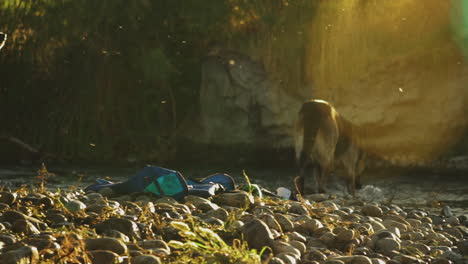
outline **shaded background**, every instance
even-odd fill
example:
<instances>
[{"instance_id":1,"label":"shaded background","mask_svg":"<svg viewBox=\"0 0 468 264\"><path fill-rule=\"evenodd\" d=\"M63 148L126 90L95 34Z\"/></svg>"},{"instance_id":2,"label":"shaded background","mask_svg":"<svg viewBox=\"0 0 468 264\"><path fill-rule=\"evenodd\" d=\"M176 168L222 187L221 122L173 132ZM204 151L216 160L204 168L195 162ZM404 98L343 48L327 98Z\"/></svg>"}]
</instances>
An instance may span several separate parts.
<instances>
[{"instance_id":1,"label":"shaded background","mask_svg":"<svg viewBox=\"0 0 468 264\"><path fill-rule=\"evenodd\" d=\"M306 99L319 98L331 101L343 115L361 127L365 148L372 154L375 165L390 164L408 166L465 166L468 149L466 126L468 72L467 57L468 34L466 1L362 0L317 1L303 0L288 1L204 0L67 1L40 0L36 1L5 0L0 5L0 30L9 34L8 42L0 54L0 151L0 162L7 163L35 162L136 164L149 162L162 165L201 163L254 164L260 166L293 166L292 129L299 106ZM7 138L12 136L40 151L34 154Z\"/></svg>"}]
</instances>

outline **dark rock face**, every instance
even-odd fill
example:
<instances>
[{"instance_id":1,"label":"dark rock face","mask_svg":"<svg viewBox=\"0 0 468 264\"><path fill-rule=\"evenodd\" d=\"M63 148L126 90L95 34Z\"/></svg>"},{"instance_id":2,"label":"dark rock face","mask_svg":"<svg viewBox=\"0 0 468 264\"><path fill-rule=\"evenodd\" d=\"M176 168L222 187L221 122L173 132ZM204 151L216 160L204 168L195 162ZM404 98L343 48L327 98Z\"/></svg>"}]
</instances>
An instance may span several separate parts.
<instances>
[{"instance_id":1,"label":"dark rock face","mask_svg":"<svg viewBox=\"0 0 468 264\"><path fill-rule=\"evenodd\" d=\"M245 55L238 52L224 50L220 50L206 58L202 67L202 80L200 93L201 119L202 126L201 131L194 140L200 143L205 143L219 145L248 144L261 145L269 147L277 147L292 146L292 140L291 133L296 116L303 99L294 98L287 94L279 81L274 81L267 74L261 62L257 62ZM276 146L271 146L273 141Z\"/></svg>"}]
</instances>

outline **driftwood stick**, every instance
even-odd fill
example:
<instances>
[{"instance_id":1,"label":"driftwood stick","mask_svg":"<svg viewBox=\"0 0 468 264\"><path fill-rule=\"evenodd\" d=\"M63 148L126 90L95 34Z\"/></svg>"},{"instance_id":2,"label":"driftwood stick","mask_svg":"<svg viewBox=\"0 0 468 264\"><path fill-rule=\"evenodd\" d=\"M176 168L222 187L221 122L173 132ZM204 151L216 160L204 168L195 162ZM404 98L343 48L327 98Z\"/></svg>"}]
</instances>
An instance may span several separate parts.
<instances>
[{"instance_id":1,"label":"driftwood stick","mask_svg":"<svg viewBox=\"0 0 468 264\"><path fill-rule=\"evenodd\" d=\"M15 144L31 153L38 154L40 154L40 151L18 138L13 136L1 135L0 134L0 139L3 138Z\"/></svg>"}]
</instances>

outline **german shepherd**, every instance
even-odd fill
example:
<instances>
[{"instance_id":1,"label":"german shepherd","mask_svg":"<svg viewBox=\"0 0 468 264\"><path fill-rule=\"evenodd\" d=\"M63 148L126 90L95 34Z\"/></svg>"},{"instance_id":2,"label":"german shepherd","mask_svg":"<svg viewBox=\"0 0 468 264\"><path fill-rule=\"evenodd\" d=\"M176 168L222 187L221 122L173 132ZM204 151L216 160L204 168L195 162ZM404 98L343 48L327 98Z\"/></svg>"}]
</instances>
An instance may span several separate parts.
<instances>
[{"instance_id":1,"label":"german shepherd","mask_svg":"<svg viewBox=\"0 0 468 264\"><path fill-rule=\"evenodd\" d=\"M360 175L365 167L366 154L357 144L359 137L355 132L356 127L340 115L332 105L325 101L321 100L312 100L304 103L300 110L295 133L295 147L296 157L299 167L299 175L295 182L299 193L304 194L304 182L306 171L310 168L315 179L319 192L325 192L326 178L334 167L341 166L344 168L345 179L348 191L354 196L356 188L361 188Z\"/></svg>"}]
</instances>

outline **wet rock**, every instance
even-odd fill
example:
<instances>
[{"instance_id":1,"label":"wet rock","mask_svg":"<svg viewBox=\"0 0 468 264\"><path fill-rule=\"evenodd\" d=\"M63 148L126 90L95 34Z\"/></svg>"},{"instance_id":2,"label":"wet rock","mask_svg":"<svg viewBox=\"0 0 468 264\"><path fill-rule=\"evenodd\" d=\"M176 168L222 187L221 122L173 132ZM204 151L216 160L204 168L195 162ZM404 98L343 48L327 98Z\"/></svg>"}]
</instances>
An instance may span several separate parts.
<instances>
[{"instance_id":1,"label":"wet rock","mask_svg":"<svg viewBox=\"0 0 468 264\"><path fill-rule=\"evenodd\" d=\"M319 237L320 241L321 241L329 247L333 247L336 240L336 235L331 232L326 232Z\"/></svg>"},{"instance_id":2,"label":"wet rock","mask_svg":"<svg viewBox=\"0 0 468 264\"><path fill-rule=\"evenodd\" d=\"M268 226L262 220L255 219L246 223L241 227L241 231L250 248L254 248L260 250L265 246L270 246L273 241L273 236Z\"/></svg>"},{"instance_id":3,"label":"wet rock","mask_svg":"<svg viewBox=\"0 0 468 264\"><path fill-rule=\"evenodd\" d=\"M68 220L64 215L60 213L50 212L48 213L46 213L46 221L54 225L55 224L64 223L62 222L67 222Z\"/></svg>"},{"instance_id":4,"label":"wet rock","mask_svg":"<svg viewBox=\"0 0 468 264\"><path fill-rule=\"evenodd\" d=\"M39 258L38 250L34 247L28 246L24 246L15 250L11 250L4 253L0 255L0 263L5 264L20 264L37 263L37 262Z\"/></svg>"},{"instance_id":5,"label":"wet rock","mask_svg":"<svg viewBox=\"0 0 468 264\"><path fill-rule=\"evenodd\" d=\"M301 234L297 232L291 232L287 234L289 235L288 236L290 240L295 240L303 243L307 243L306 242L307 239Z\"/></svg>"},{"instance_id":6,"label":"wet rock","mask_svg":"<svg viewBox=\"0 0 468 264\"><path fill-rule=\"evenodd\" d=\"M207 216L210 216L221 220L222 221L226 221L228 219L229 213L223 208L219 208L215 210L211 210L206 213Z\"/></svg>"},{"instance_id":7,"label":"wet rock","mask_svg":"<svg viewBox=\"0 0 468 264\"><path fill-rule=\"evenodd\" d=\"M70 200L67 204L66 202L65 206L70 212L75 213L83 210L86 209L87 206L82 202L78 200L72 199L74 200Z\"/></svg>"},{"instance_id":8,"label":"wet rock","mask_svg":"<svg viewBox=\"0 0 468 264\"><path fill-rule=\"evenodd\" d=\"M133 257L131 260L131 264L161 264L161 262L160 258L157 257L152 255L141 255L139 256Z\"/></svg>"},{"instance_id":9,"label":"wet rock","mask_svg":"<svg viewBox=\"0 0 468 264\"><path fill-rule=\"evenodd\" d=\"M129 219L123 218L110 218L101 223L95 225L96 231L99 233L105 232L107 230L113 229L121 232L126 235L131 239L136 238L140 238L139 229L138 225L133 221Z\"/></svg>"},{"instance_id":10,"label":"wet rock","mask_svg":"<svg viewBox=\"0 0 468 264\"><path fill-rule=\"evenodd\" d=\"M336 239L341 242L346 242L351 241L354 237L355 234L353 230L348 229L344 228L335 228L333 231L334 234L336 234Z\"/></svg>"},{"instance_id":11,"label":"wet rock","mask_svg":"<svg viewBox=\"0 0 468 264\"><path fill-rule=\"evenodd\" d=\"M39 234L40 232L33 224L26 220L24 220L20 219L20 220L15 221L12 226L12 231L16 233L22 233L28 235L35 234Z\"/></svg>"},{"instance_id":12,"label":"wet rock","mask_svg":"<svg viewBox=\"0 0 468 264\"><path fill-rule=\"evenodd\" d=\"M48 236L44 235L42 236L32 237L22 240L23 243L25 243L30 246L36 247L40 253L43 249L57 249L61 247L55 242L56 239L52 236Z\"/></svg>"},{"instance_id":13,"label":"wet rock","mask_svg":"<svg viewBox=\"0 0 468 264\"><path fill-rule=\"evenodd\" d=\"M315 202L322 202L329 199L330 197L330 195L329 194L321 193L317 193L315 194L303 195L304 199Z\"/></svg>"},{"instance_id":14,"label":"wet rock","mask_svg":"<svg viewBox=\"0 0 468 264\"><path fill-rule=\"evenodd\" d=\"M282 252L275 255L277 258L281 259L283 263L288 264L294 264L298 263L297 258L296 256L287 252Z\"/></svg>"},{"instance_id":15,"label":"wet rock","mask_svg":"<svg viewBox=\"0 0 468 264\"><path fill-rule=\"evenodd\" d=\"M93 251L89 251L87 252L89 257L93 264L112 264L120 262L119 259L119 255L111 251L107 250L95 250Z\"/></svg>"},{"instance_id":16,"label":"wet rock","mask_svg":"<svg viewBox=\"0 0 468 264\"><path fill-rule=\"evenodd\" d=\"M110 237L115 238L124 242L129 242L130 240L128 236L119 231L113 229L109 229L105 231L104 231L102 235L108 237Z\"/></svg>"},{"instance_id":17,"label":"wet rock","mask_svg":"<svg viewBox=\"0 0 468 264\"><path fill-rule=\"evenodd\" d=\"M463 256L462 255L455 252L451 250L446 250L441 256L441 258L444 258L454 262L457 263L461 260L462 260Z\"/></svg>"},{"instance_id":18,"label":"wet rock","mask_svg":"<svg viewBox=\"0 0 468 264\"><path fill-rule=\"evenodd\" d=\"M27 216L20 212L13 210L4 212L3 213L1 216L2 221L7 222L11 224L18 220L26 220L27 218Z\"/></svg>"},{"instance_id":19,"label":"wet rock","mask_svg":"<svg viewBox=\"0 0 468 264\"><path fill-rule=\"evenodd\" d=\"M13 235L9 234L0 234L0 242L2 242L6 245L10 245L16 242L16 238Z\"/></svg>"},{"instance_id":20,"label":"wet rock","mask_svg":"<svg viewBox=\"0 0 468 264\"><path fill-rule=\"evenodd\" d=\"M235 207L240 208L248 208L255 203L253 195L250 194L244 191L237 191L235 192L229 192L223 193L216 195L213 199L217 204L222 205Z\"/></svg>"},{"instance_id":21,"label":"wet rock","mask_svg":"<svg viewBox=\"0 0 468 264\"><path fill-rule=\"evenodd\" d=\"M448 217L446 220L446 223L452 225L452 226L459 225L460 223L459 219L455 216L450 216L452 217Z\"/></svg>"},{"instance_id":22,"label":"wet rock","mask_svg":"<svg viewBox=\"0 0 468 264\"><path fill-rule=\"evenodd\" d=\"M432 264L453 264L453 262L447 259L441 258L436 258L432 260L431 263Z\"/></svg>"},{"instance_id":23,"label":"wet rock","mask_svg":"<svg viewBox=\"0 0 468 264\"><path fill-rule=\"evenodd\" d=\"M415 243L407 247L409 248L413 248L417 250L426 255L430 254L430 249L431 251L430 247L424 244L420 243Z\"/></svg>"},{"instance_id":24,"label":"wet rock","mask_svg":"<svg viewBox=\"0 0 468 264\"><path fill-rule=\"evenodd\" d=\"M308 219L301 223L299 224L296 229L297 229L296 231L301 233L304 232L309 233L313 233L317 231L319 229L323 227L323 225L319 220L315 219Z\"/></svg>"},{"instance_id":25,"label":"wet rock","mask_svg":"<svg viewBox=\"0 0 468 264\"><path fill-rule=\"evenodd\" d=\"M406 232L408 230L408 226L402 223L392 220L386 219L388 220L384 220L382 224L387 228L391 228L395 227L398 228L404 232Z\"/></svg>"},{"instance_id":26,"label":"wet rock","mask_svg":"<svg viewBox=\"0 0 468 264\"><path fill-rule=\"evenodd\" d=\"M13 192L0 192L0 203L6 204L8 205L12 205L16 202L17 198L17 193Z\"/></svg>"},{"instance_id":27,"label":"wet rock","mask_svg":"<svg viewBox=\"0 0 468 264\"><path fill-rule=\"evenodd\" d=\"M454 216L452 210L448 205L445 205L442 207L441 214L442 215L446 217L450 217Z\"/></svg>"},{"instance_id":28,"label":"wet rock","mask_svg":"<svg viewBox=\"0 0 468 264\"><path fill-rule=\"evenodd\" d=\"M462 255L468 256L468 239L463 239L465 240L461 240L457 242L457 246L459 250Z\"/></svg>"},{"instance_id":29,"label":"wet rock","mask_svg":"<svg viewBox=\"0 0 468 264\"><path fill-rule=\"evenodd\" d=\"M342 257L336 257L331 259L333 260L337 260L342 262L346 264L372 264L372 263L371 259L365 256L340 256Z\"/></svg>"},{"instance_id":30,"label":"wet rock","mask_svg":"<svg viewBox=\"0 0 468 264\"><path fill-rule=\"evenodd\" d=\"M340 260L334 259L330 259L326 261L325 260L325 264L344 264L346 263Z\"/></svg>"},{"instance_id":31,"label":"wet rock","mask_svg":"<svg viewBox=\"0 0 468 264\"><path fill-rule=\"evenodd\" d=\"M295 248L298 249L302 256L306 251L306 247L304 243L303 242L292 240L294 241L289 241L289 244Z\"/></svg>"},{"instance_id":32,"label":"wet rock","mask_svg":"<svg viewBox=\"0 0 468 264\"><path fill-rule=\"evenodd\" d=\"M383 215L383 211L382 210L379 206L371 204L366 204L361 208L361 212L363 215L375 217L380 217Z\"/></svg>"},{"instance_id":33,"label":"wet rock","mask_svg":"<svg viewBox=\"0 0 468 264\"><path fill-rule=\"evenodd\" d=\"M307 208L302 205L303 204L296 203L294 204L292 204L288 211L290 213L300 215L308 215L309 212L308 212Z\"/></svg>"},{"instance_id":34,"label":"wet rock","mask_svg":"<svg viewBox=\"0 0 468 264\"><path fill-rule=\"evenodd\" d=\"M258 216L258 219L261 220L266 223L269 228L272 229L279 231L283 231L280 224L279 223L275 218L273 215L267 214L263 214Z\"/></svg>"},{"instance_id":35,"label":"wet rock","mask_svg":"<svg viewBox=\"0 0 468 264\"><path fill-rule=\"evenodd\" d=\"M166 242L162 240L156 239L151 239L153 240L148 240L138 241L138 246L145 249L163 249L170 252L170 249Z\"/></svg>"},{"instance_id":36,"label":"wet rock","mask_svg":"<svg viewBox=\"0 0 468 264\"><path fill-rule=\"evenodd\" d=\"M411 264L416 263L414 264L422 263L420 264L424 263L423 261L415 257L409 255L399 254L401 255L396 255L391 259L397 261L400 263L405 264Z\"/></svg>"},{"instance_id":37,"label":"wet rock","mask_svg":"<svg viewBox=\"0 0 468 264\"><path fill-rule=\"evenodd\" d=\"M295 259L300 259L301 255L301 254L300 250L296 248L292 245L286 242L276 240L271 243L271 247L276 255L282 253L289 253L293 255Z\"/></svg>"},{"instance_id":38,"label":"wet rock","mask_svg":"<svg viewBox=\"0 0 468 264\"><path fill-rule=\"evenodd\" d=\"M203 220L202 221L213 226L221 226L225 223L223 221L217 218L213 217L205 217L201 219Z\"/></svg>"},{"instance_id":39,"label":"wet rock","mask_svg":"<svg viewBox=\"0 0 468 264\"><path fill-rule=\"evenodd\" d=\"M310 249L306 251L302 259L305 261L317 261L322 262L326 260L327 258L327 256L325 254L318 250L314 249Z\"/></svg>"},{"instance_id":40,"label":"wet rock","mask_svg":"<svg viewBox=\"0 0 468 264\"><path fill-rule=\"evenodd\" d=\"M391 238L384 238L377 241L375 247L376 251L385 255L391 255L393 251L399 251L401 247L400 243L396 240Z\"/></svg>"},{"instance_id":41,"label":"wet rock","mask_svg":"<svg viewBox=\"0 0 468 264\"><path fill-rule=\"evenodd\" d=\"M275 219L277 220L281 227L284 233L285 232L290 232L294 230L295 226L294 224L289 218L282 214L274 214Z\"/></svg>"},{"instance_id":42,"label":"wet rock","mask_svg":"<svg viewBox=\"0 0 468 264\"><path fill-rule=\"evenodd\" d=\"M277 257L273 257L273 259L272 257L268 263L269 264L285 264L285 263L282 259Z\"/></svg>"},{"instance_id":43,"label":"wet rock","mask_svg":"<svg viewBox=\"0 0 468 264\"><path fill-rule=\"evenodd\" d=\"M127 246L121 241L117 239L108 237L104 237L102 238L86 239L85 242L86 250L90 251L97 250L106 250L111 251L119 255L125 254L127 251Z\"/></svg>"},{"instance_id":44,"label":"wet rock","mask_svg":"<svg viewBox=\"0 0 468 264\"><path fill-rule=\"evenodd\" d=\"M372 264L386 264L386 261L382 260L384 259L376 258L371 258Z\"/></svg>"},{"instance_id":45,"label":"wet rock","mask_svg":"<svg viewBox=\"0 0 468 264\"><path fill-rule=\"evenodd\" d=\"M187 195L189 196L184 197L185 202L188 203L193 204L197 209L202 211L203 212L207 212L211 210L216 210L220 207L218 205L213 203L207 199L200 197L192 195Z\"/></svg>"}]
</instances>

